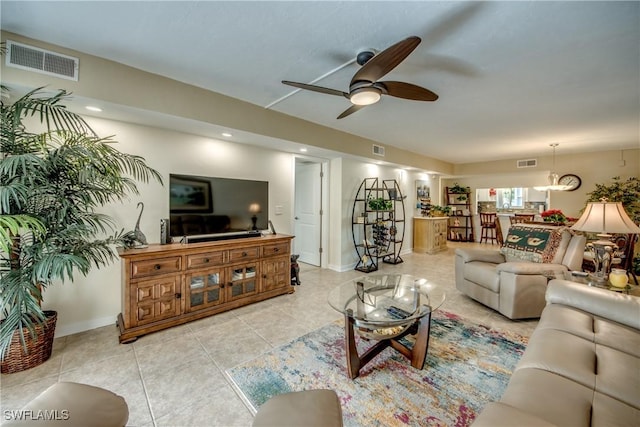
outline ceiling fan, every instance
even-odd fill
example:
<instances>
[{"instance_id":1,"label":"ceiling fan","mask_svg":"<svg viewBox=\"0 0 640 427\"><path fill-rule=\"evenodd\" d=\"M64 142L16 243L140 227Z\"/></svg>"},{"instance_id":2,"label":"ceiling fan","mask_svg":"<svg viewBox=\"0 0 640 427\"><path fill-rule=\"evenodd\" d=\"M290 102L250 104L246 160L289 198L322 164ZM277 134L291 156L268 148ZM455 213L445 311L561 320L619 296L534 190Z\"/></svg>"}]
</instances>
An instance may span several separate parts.
<instances>
[{"instance_id":1,"label":"ceiling fan","mask_svg":"<svg viewBox=\"0 0 640 427\"><path fill-rule=\"evenodd\" d=\"M350 100L351 106L336 118L340 119L346 117L367 106L378 102L383 94L400 98L421 101L434 101L438 99L438 95L428 89L409 83L394 81L377 81L390 72L404 60L418 45L421 41L420 37L414 36L405 39L376 54L371 51L360 52L356 59L357 63L362 66L353 77L350 83L348 92L323 87L309 84L283 80L281 83L303 89L333 95L342 96Z\"/></svg>"}]
</instances>

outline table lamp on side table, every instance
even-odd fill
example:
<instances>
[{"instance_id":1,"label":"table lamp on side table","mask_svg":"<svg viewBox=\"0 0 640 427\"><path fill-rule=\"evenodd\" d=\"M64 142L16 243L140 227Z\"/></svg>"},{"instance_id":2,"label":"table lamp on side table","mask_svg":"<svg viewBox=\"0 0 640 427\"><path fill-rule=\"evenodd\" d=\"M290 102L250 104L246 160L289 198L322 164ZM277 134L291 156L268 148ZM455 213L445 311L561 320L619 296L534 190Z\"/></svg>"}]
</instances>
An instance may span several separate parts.
<instances>
[{"instance_id":1,"label":"table lamp on side table","mask_svg":"<svg viewBox=\"0 0 640 427\"><path fill-rule=\"evenodd\" d=\"M608 202L605 198L600 202L594 202L588 203L580 219L570 228L574 230L588 232L596 232L599 240L588 244L588 249L593 253L595 266L593 278L599 285L604 285L607 280L607 272L611 261L614 244L611 240L612 237L610 233L633 234L640 234L640 228L628 216L620 202Z\"/></svg>"}]
</instances>

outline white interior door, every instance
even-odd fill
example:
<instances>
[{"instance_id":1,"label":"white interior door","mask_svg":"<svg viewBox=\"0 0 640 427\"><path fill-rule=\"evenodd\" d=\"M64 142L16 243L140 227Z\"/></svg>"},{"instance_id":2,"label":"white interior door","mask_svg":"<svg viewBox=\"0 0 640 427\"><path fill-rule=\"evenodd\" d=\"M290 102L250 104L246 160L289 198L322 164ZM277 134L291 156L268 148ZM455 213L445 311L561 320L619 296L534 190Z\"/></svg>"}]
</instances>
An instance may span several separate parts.
<instances>
[{"instance_id":1,"label":"white interior door","mask_svg":"<svg viewBox=\"0 0 640 427\"><path fill-rule=\"evenodd\" d=\"M300 255L299 261L320 267L321 227L321 199L322 195L321 164L308 162L296 162L295 175L294 228L295 235L293 252Z\"/></svg>"}]
</instances>

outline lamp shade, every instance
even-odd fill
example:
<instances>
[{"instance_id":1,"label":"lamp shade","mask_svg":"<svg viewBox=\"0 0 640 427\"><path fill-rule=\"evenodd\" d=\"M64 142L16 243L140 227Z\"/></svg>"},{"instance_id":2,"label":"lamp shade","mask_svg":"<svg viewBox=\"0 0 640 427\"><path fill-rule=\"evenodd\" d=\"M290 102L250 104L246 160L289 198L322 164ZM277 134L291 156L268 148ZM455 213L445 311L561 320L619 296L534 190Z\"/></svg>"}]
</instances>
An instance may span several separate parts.
<instances>
[{"instance_id":1,"label":"lamp shade","mask_svg":"<svg viewBox=\"0 0 640 427\"><path fill-rule=\"evenodd\" d=\"M640 234L640 228L628 216L620 202L594 202L588 203L583 214L571 228L575 230L588 232L601 233Z\"/></svg>"},{"instance_id":2,"label":"lamp shade","mask_svg":"<svg viewBox=\"0 0 640 427\"><path fill-rule=\"evenodd\" d=\"M251 203L249 207L249 212L254 214L259 213L261 212L261 208L259 204L257 203Z\"/></svg>"}]
</instances>

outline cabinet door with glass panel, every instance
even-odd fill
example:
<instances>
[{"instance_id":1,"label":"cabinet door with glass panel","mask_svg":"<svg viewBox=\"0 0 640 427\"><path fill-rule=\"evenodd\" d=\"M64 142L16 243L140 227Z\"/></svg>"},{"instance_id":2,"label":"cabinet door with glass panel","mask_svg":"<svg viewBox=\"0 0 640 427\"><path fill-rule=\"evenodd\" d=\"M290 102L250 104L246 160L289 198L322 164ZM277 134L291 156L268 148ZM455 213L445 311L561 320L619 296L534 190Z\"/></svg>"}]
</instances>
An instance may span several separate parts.
<instances>
[{"instance_id":1,"label":"cabinet door with glass panel","mask_svg":"<svg viewBox=\"0 0 640 427\"><path fill-rule=\"evenodd\" d=\"M249 263L227 268L226 271L227 275L226 296L226 302L231 301L253 295L257 294L258 290L259 267L257 262L253 263Z\"/></svg>"},{"instance_id":2,"label":"cabinet door with glass panel","mask_svg":"<svg viewBox=\"0 0 640 427\"><path fill-rule=\"evenodd\" d=\"M186 311L190 312L207 308L221 304L225 302L225 268L212 268L196 273L191 273L186 275L187 298L186 299Z\"/></svg>"}]
</instances>

